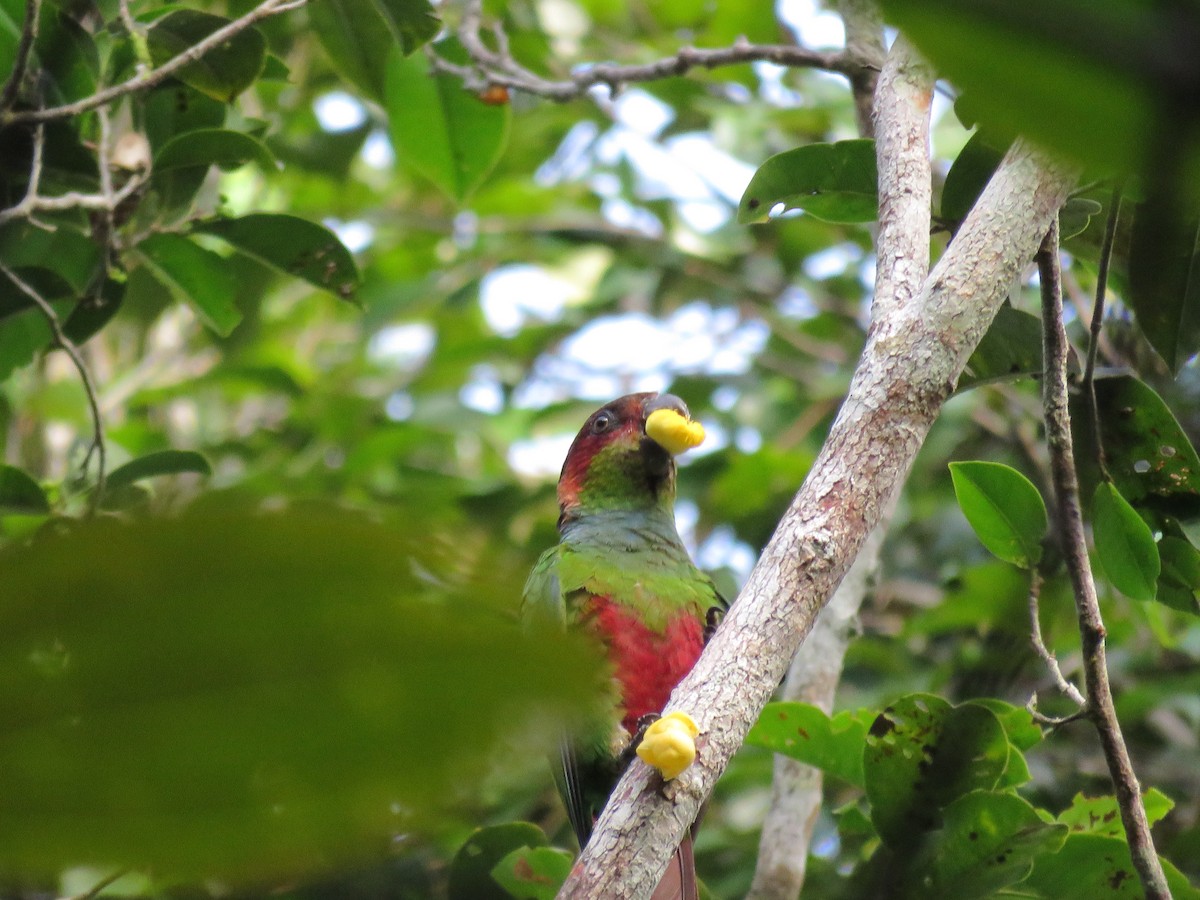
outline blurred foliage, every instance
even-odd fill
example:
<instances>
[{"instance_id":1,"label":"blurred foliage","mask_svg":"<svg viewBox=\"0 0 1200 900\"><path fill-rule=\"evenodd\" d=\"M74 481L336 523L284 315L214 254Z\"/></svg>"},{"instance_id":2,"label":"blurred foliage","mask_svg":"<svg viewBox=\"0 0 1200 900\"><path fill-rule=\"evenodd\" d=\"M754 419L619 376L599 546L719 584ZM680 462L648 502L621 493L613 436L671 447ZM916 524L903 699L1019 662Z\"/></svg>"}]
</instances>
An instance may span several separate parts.
<instances>
[{"instance_id":1,"label":"blurred foliage","mask_svg":"<svg viewBox=\"0 0 1200 900\"><path fill-rule=\"evenodd\" d=\"M0 262L53 306L96 379L111 478L99 496L86 392L31 298L0 272L0 566L0 894L82 893L119 867L133 867L107 894L158 897L417 898L442 895L461 877L508 884L558 877L571 840L538 740L584 682L565 677L575 648L522 635L513 625L523 577L555 535L554 476L569 437L596 405L629 390L672 388L704 423L711 440L681 470L681 525L699 560L732 595L816 456L863 344L874 271L870 225L860 211L874 173L844 79L759 64L704 70L566 104L461 91L446 72L426 84L422 45L461 16L460 6L412 0L325 0L260 22L215 58L111 107L112 184L120 191L150 158L152 174L107 218L81 209L47 210L0 224ZM1136 887L1121 837L1077 826L1112 791L1095 737L1083 724L1042 735L1020 712L1035 690L1046 713L1069 712L1028 643L1027 573L990 558L957 505L947 462L981 460L1008 466L1048 497L1038 393L1038 293L1018 284L916 461L846 665L834 718L785 709L803 740L765 717L721 781L696 842L699 870L716 896L743 896L750 883L775 750L796 750L830 772L805 893L841 897L903 861L950 897L965 883L989 892L1021 878L1040 896L1117 896ZM1145 4L953 4L890 4L963 96L935 106L935 257L969 210L1012 135L1020 130L1081 156L1088 178L1062 217L1070 331L1081 357L1114 173L1126 183L1100 351L1099 429L1073 404L1084 497L1102 481L1092 434L1099 433L1115 488L1156 539L1158 604L1130 599L1100 579L1117 707L1142 784L1158 788L1158 849L1193 881L1200 878L1200 628L1196 441L1200 428L1194 245L1172 239L1173 267L1148 283L1135 249L1153 241L1154 203L1193 169L1195 108L1148 103L1173 60L1184 82L1197 57L1176 52L1196 17L1184 9L1172 33ZM769 4L486 2L522 66L556 79L591 61L647 62L693 46L787 39ZM18 110L74 101L134 75L143 59L111 0L45 4ZM103 121L91 111L46 126L39 193L96 192ZM199 0L184 7L130 3L151 63L252 8L245 0ZM1070 676L1079 670L1075 612L1056 549L1043 548L1042 629ZM924 810L914 772L888 769L878 751L918 720L942 735L929 758L953 772ZM36 130L7 121L0 129L0 206L27 195ZM736 221L752 172L778 153L761 205L799 207L753 227ZM998 868L964 850L961 836L983 820L990 840L1025 835ZM0 73L10 71L25 10L21 0L0 0ZM1079 52L1094 18L1117 38ZM1060 6L1071 27L1040 27ZM1177 237L1186 207L1161 219ZM802 3L807 26L831 19ZM1040 535L1018 535L1027 559ZM1115 516L1118 542L1133 522Z\"/></svg>"}]
</instances>

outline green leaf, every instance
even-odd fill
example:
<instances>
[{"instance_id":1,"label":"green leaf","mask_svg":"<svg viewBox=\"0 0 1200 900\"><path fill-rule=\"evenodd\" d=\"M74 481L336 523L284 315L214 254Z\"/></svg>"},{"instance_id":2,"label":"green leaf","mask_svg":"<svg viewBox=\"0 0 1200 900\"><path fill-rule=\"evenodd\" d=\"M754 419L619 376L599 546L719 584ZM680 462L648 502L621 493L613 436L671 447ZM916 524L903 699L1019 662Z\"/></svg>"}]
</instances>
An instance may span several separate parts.
<instances>
[{"instance_id":1,"label":"green leaf","mask_svg":"<svg viewBox=\"0 0 1200 900\"><path fill-rule=\"evenodd\" d=\"M739 203L738 220L741 224L765 221L773 208L782 202L785 209L802 209L824 221L836 223L874 222L878 209L876 160L874 142L869 140L849 140L840 142L810 144L772 156L755 172Z\"/></svg>"},{"instance_id":2,"label":"green leaf","mask_svg":"<svg viewBox=\"0 0 1200 900\"><path fill-rule=\"evenodd\" d=\"M973 207L978 197L998 166L1004 154L1003 143L978 130L962 149L947 173L941 199L941 217L953 223L961 223Z\"/></svg>"},{"instance_id":3,"label":"green leaf","mask_svg":"<svg viewBox=\"0 0 1200 900\"><path fill-rule=\"evenodd\" d=\"M124 300L126 281L108 277L97 291L80 299L63 324L63 331L67 338L77 344L81 344L100 331L118 312Z\"/></svg>"},{"instance_id":4,"label":"green leaf","mask_svg":"<svg viewBox=\"0 0 1200 900\"><path fill-rule=\"evenodd\" d=\"M294 216L282 214L257 213L236 218L212 220L195 224L194 231L219 237L238 250L290 275L303 279L317 287L331 292L344 299L350 297L359 282L359 274L352 255L333 232L323 226Z\"/></svg>"},{"instance_id":5,"label":"green leaf","mask_svg":"<svg viewBox=\"0 0 1200 900\"><path fill-rule=\"evenodd\" d=\"M1090 3L1085 0L1063 0L1054 4L963 3L958 0L885 0L884 10L945 76L961 88L975 115L1006 135L1019 132L1108 171L1132 168L1141 161L1148 135L1154 134L1155 103L1147 65L1170 57L1161 49L1170 36L1161 32L1169 16L1145 16L1141 4L1126 2Z\"/></svg>"},{"instance_id":6,"label":"green leaf","mask_svg":"<svg viewBox=\"0 0 1200 900\"><path fill-rule=\"evenodd\" d=\"M1072 833L1086 833L1123 838L1124 832L1117 799L1111 796L1089 798L1080 793L1075 795L1071 806L1058 815L1057 820L1068 827ZM1148 822L1152 826L1166 816L1175 806L1175 802L1154 787L1143 793L1142 799Z\"/></svg>"},{"instance_id":7,"label":"green leaf","mask_svg":"<svg viewBox=\"0 0 1200 900\"><path fill-rule=\"evenodd\" d=\"M138 244L137 248L146 267L163 286L167 288L175 300L189 304L208 328L223 336L229 335L243 317L234 302L236 287L223 257L178 234L163 232L151 235Z\"/></svg>"},{"instance_id":8,"label":"green leaf","mask_svg":"<svg viewBox=\"0 0 1200 900\"><path fill-rule=\"evenodd\" d=\"M1081 197L1074 197L1069 199L1059 212L1059 218L1060 240L1065 241L1082 233L1087 230L1092 218L1102 212L1104 208L1098 201Z\"/></svg>"},{"instance_id":9,"label":"green leaf","mask_svg":"<svg viewBox=\"0 0 1200 900\"><path fill-rule=\"evenodd\" d=\"M340 74L374 99L380 101L384 99L389 58L395 47L406 56L435 36L441 26L433 7L427 0L323 0L307 7L313 31Z\"/></svg>"},{"instance_id":10,"label":"green leaf","mask_svg":"<svg viewBox=\"0 0 1200 900\"><path fill-rule=\"evenodd\" d=\"M414 518L403 530L384 528L350 512L306 507L257 516L212 501L180 518L119 521L107 517L69 524L26 547L0 553L5 602L0 607L0 870L16 882L39 881L78 866L153 868L157 879L216 880L233 885L296 878L387 852L394 834L429 827L454 804L476 795L501 745L538 758L557 743L557 728L536 725L592 715L605 676L592 646L567 634L525 631L509 616L443 586L450 571L427 522ZM513 598L521 588L515 575L494 575L488 587Z\"/></svg>"},{"instance_id":11,"label":"green leaf","mask_svg":"<svg viewBox=\"0 0 1200 900\"><path fill-rule=\"evenodd\" d=\"M492 878L503 887L511 897L520 900L554 900L559 889L565 881L571 870L573 858L569 852L554 847L524 847L513 851L501 860L492 871Z\"/></svg>"},{"instance_id":12,"label":"green leaf","mask_svg":"<svg viewBox=\"0 0 1200 900\"><path fill-rule=\"evenodd\" d=\"M399 160L411 166L431 181L452 200L462 203L482 184L499 159L507 142L511 116L510 105L490 105L463 89L462 79L443 73L432 73L424 56L416 55L406 58L395 49L388 59L385 97L391 135ZM461 57L461 51L449 40L438 44L440 55L454 59Z\"/></svg>"},{"instance_id":13,"label":"green leaf","mask_svg":"<svg viewBox=\"0 0 1200 900\"><path fill-rule=\"evenodd\" d=\"M1121 495L1139 508L1150 508L1183 520L1200 515L1200 457L1167 405L1153 389L1132 375L1097 379L1094 384L1100 416L1099 428L1108 470ZM1089 411L1082 398L1073 398L1071 404L1072 431L1082 492L1087 496L1100 481Z\"/></svg>"},{"instance_id":14,"label":"green leaf","mask_svg":"<svg viewBox=\"0 0 1200 900\"><path fill-rule=\"evenodd\" d=\"M1156 600L1170 607L1194 615L1200 615L1200 552L1186 540L1169 535L1162 538L1158 546L1162 566L1157 587Z\"/></svg>"},{"instance_id":15,"label":"green leaf","mask_svg":"<svg viewBox=\"0 0 1200 900\"><path fill-rule=\"evenodd\" d=\"M888 706L875 720L868 734L864 762L865 790L871 806L871 817L881 838L896 850L910 849L923 833L940 826L942 807L973 790L991 790L997 785L1007 766L1009 743L995 714L979 705L952 706L946 701L930 694L911 694Z\"/></svg>"},{"instance_id":16,"label":"green leaf","mask_svg":"<svg viewBox=\"0 0 1200 900\"><path fill-rule=\"evenodd\" d=\"M1137 600L1154 600L1161 567L1159 552L1150 528L1137 512L1111 483L1102 483L1096 490L1093 500L1093 534L1098 560L1109 581L1123 593Z\"/></svg>"},{"instance_id":17,"label":"green leaf","mask_svg":"<svg viewBox=\"0 0 1200 900\"><path fill-rule=\"evenodd\" d=\"M256 139L242 132L214 128L195 130L176 136L165 143L154 158L154 172L160 172L177 168L217 166L224 170L235 169L249 162L256 162L268 171L275 169L274 158L266 146Z\"/></svg>"},{"instance_id":18,"label":"green leaf","mask_svg":"<svg viewBox=\"0 0 1200 900\"><path fill-rule=\"evenodd\" d=\"M174 75L177 79L216 100L230 102L255 82L263 68L266 50L266 41L257 29L252 27L243 30L212 49L198 60L185 66ZM152 61L157 67L229 24L230 19L190 9L177 9L157 19L147 29L146 38Z\"/></svg>"},{"instance_id":19,"label":"green leaf","mask_svg":"<svg viewBox=\"0 0 1200 900\"><path fill-rule=\"evenodd\" d=\"M32 514L49 514L50 508L45 492L35 480L20 468L0 463L0 510L7 512L14 512Z\"/></svg>"},{"instance_id":20,"label":"green leaf","mask_svg":"<svg viewBox=\"0 0 1200 900\"><path fill-rule=\"evenodd\" d=\"M192 451L166 450L148 454L133 460L113 470L106 479L107 488L114 489L147 478L186 473L193 473L209 476L212 471L208 461L202 454Z\"/></svg>"},{"instance_id":21,"label":"green leaf","mask_svg":"<svg viewBox=\"0 0 1200 900\"><path fill-rule=\"evenodd\" d=\"M961 509L984 546L1000 559L1028 569L1036 565L1041 556L1041 540L1047 528L1047 516L1044 503L1035 486L1019 472L1002 464L976 461L950 463L950 468L956 496Z\"/></svg>"},{"instance_id":22,"label":"green leaf","mask_svg":"<svg viewBox=\"0 0 1200 900\"><path fill-rule=\"evenodd\" d=\"M148 93L146 97L143 113L145 131L152 148L156 154L176 137L194 131L220 128L226 119L226 108L224 104L182 83L171 81Z\"/></svg>"},{"instance_id":23,"label":"green leaf","mask_svg":"<svg viewBox=\"0 0 1200 900\"><path fill-rule=\"evenodd\" d=\"M540 828L528 822L511 822L476 830L460 848L451 863L447 893L450 900L511 900L510 894L493 878L493 870L513 852L522 849L545 847L549 843Z\"/></svg>"},{"instance_id":24,"label":"green leaf","mask_svg":"<svg viewBox=\"0 0 1200 900\"><path fill-rule=\"evenodd\" d=\"M1044 853L1057 851L1066 839L1068 829L1063 825L1046 823L1030 803L1012 794L974 790L950 803L943 812L943 827L929 835L914 859L906 865L908 892L902 895L927 900L970 900L992 896L996 892L1025 878L1031 871L1035 858Z\"/></svg>"},{"instance_id":25,"label":"green leaf","mask_svg":"<svg viewBox=\"0 0 1200 900\"><path fill-rule=\"evenodd\" d=\"M65 283L77 295L82 294L90 285L101 262L100 252L94 241L71 227L60 227L50 230L37 227L26 220L15 220L0 226L0 258L10 269L43 268L51 263L60 284ZM29 306L30 302L24 294L9 295L17 290L7 278L0 277L0 316L7 310ZM56 298L54 294L41 290L46 299Z\"/></svg>"},{"instance_id":26,"label":"green leaf","mask_svg":"<svg viewBox=\"0 0 1200 900\"><path fill-rule=\"evenodd\" d=\"M745 743L766 748L806 763L859 786L863 784L863 754L868 726L862 716L843 711L831 719L820 709L809 704L794 702L775 702L767 705L746 737Z\"/></svg>"},{"instance_id":27,"label":"green leaf","mask_svg":"<svg viewBox=\"0 0 1200 900\"><path fill-rule=\"evenodd\" d=\"M1140 880L1133 866L1128 845L1123 838L1087 833L1071 833L1058 853L1043 855L1037 859L1032 873L1021 885L1022 895L1050 900L1141 900L1144 896ZM1200 895L1169 861L1161 859L1173 900L1196 900Z\"/></svg>"},{"instance_id":28,"label":"green leaf","mask_svg":"<svg viewBox=\"0 0 1200 900\"><path fill-rule=\"evenodd\" d=\"M1041 321L1039 317L1006 304L999 309L991 325L969 359L956 389L961 391L984 384L1041 374L1043 366L1041 340Z\"/></svg>"},{"instance_id":29,"label":"green leaf","mask_svg":"<svg viewBox=\"0 0 1200 900\"><path fill-rule=\"evenodd\" d=\"M1184 366L1200 349L1200 217L1188 222L1181 228L1165 228L1152 207L1140 205L1134 218L1129 261L1130 301L1141 331L1174 375L1178 375Z\"/></svg>"}]
</instances>

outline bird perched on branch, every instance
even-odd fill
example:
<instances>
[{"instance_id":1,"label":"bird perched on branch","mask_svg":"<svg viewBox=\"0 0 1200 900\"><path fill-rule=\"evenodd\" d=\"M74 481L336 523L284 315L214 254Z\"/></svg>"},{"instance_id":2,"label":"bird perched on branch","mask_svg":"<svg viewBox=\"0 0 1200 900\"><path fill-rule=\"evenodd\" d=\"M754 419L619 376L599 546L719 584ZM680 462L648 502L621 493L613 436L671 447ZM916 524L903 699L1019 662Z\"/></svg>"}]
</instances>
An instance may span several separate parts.
<instances>
[{"instance_id":1,"label":"bird perched on branch","mask_svg":"<svg viewBox=\"0 0 1200 900\"><path fill-rule=\"evenodd\" d=\"M680 399L670 394L636 393L609 402L589 417L568 451L558 485L560 543L541 556L525 587L526 615L558 619L568 628L583 630L601 641L613 674L613 701L604 715L598 715L573 732L562 748L559 783L574 832L583 848L613 787L635 752L668 780L678 776L695 757L696 725L684 712L658 718L676 684L687 674L702 651L712 612L724 606L710 579L693 564L677 532L674 517L676 471L675 456L699 444L705 435ZM698 897L690 834L679 847L652 897L658 900Z\"/></svg>"}]
</instances>

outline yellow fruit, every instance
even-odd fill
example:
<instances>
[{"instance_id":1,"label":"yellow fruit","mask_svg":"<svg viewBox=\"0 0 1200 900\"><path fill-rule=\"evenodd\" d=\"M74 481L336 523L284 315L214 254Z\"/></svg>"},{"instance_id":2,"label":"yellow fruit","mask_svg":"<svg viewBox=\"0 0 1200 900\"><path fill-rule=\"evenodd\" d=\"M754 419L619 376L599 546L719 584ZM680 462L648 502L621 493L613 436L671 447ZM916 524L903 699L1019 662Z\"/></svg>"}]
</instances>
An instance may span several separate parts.
<instances>
[{"instance_id":1,"label":"yellow fruit","mask_svg":"<svg viewBox=\"0 0 1200 900\"><path fill-rule=\"evenodd\" d=\"M694 739L699 735L698 726L688 714L681 712L674 712L659 719L647 728L639 745L636 750L637 754L643 761L659 770L664 780L669 781L675 778L690 766L695 759L696 751Z\"/></svg>"},{"instance_id":2,"label":"yellow fruit","mask_svg":"<svg viewBox=\"0 0 1200 900\"><path fill-rule=\"evenodd\" d=\"M699 422L690 420L675 410L666 408L653 411L647 419L645 428L648 436L673 455L678 455L702 443L705 435L703 427Z\"/></svg>"}]
</instances>

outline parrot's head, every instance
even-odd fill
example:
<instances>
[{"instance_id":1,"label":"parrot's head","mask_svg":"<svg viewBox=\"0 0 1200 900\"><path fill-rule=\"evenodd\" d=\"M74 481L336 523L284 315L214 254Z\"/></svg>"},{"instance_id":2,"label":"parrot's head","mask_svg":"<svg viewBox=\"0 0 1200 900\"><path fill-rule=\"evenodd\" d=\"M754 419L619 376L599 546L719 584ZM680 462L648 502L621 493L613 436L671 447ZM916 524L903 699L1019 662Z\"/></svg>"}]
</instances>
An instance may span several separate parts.
<instances>
[{"instance_id":1,"label":"parrot's head","mask_svg":"<svg viewBox=\"0 0 1200 900\"><path fill-rule=\"evenodd\" d=\"M648 392L627 395L605 404L588 418L568 451L558 485L560 525L591 510L632 509L672 505L675 489L675 456L699 444L704 436L702 426L692 421L685 403L674 395Z\"/></svg>"}]
</instances>

